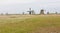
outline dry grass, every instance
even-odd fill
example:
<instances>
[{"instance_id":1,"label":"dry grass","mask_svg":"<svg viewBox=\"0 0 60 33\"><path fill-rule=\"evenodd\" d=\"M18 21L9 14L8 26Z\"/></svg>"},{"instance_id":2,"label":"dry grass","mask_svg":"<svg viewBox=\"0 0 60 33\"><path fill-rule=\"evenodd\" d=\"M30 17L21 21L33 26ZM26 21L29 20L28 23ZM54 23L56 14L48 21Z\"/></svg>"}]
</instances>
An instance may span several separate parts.
<instances>
[{"instance_id":1,"label":"dry grass","mask_svg":"<svg viewBox=\"0 0 60 33\"><path fill-rule=\"evenodd\" d=\"M0 33L60 33L60 15L10 15L8 16L0 16ZM11 17L12 17L12 18L11 19Z\"/></svg>"}]
</instances>

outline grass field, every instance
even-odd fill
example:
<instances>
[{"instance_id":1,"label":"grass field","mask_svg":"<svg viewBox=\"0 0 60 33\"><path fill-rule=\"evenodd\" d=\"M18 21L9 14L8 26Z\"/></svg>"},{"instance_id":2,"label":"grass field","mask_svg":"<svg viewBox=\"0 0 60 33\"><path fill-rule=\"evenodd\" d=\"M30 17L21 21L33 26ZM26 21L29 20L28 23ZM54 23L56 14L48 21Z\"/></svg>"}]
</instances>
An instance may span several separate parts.
<instances>
[{"instance_id":1,"label":"grass field","mask_svg":"<svg viewBox=\"0 0 60 33\"><path fill-rule=\"evenodd\" d=\"M13 15L15 16L11 15L7 15L9 16L0 16L0 33L60 33L60 15Z\"/></svg>"}]
</instances>

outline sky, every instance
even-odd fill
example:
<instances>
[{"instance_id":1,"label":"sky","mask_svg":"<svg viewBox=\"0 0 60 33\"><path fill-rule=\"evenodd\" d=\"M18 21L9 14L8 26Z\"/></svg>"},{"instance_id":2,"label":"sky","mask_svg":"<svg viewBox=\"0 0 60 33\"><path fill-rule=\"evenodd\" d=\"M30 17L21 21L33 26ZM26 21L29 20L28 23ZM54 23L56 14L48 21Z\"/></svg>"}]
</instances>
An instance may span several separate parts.
<instances>
[{"instance_id":1,"label":"sky","mask_svg":"<svg viewBox=\"0 0 60 33\"><path fill-rule=\"evenodd\" d=\"M32 10L36 11L34 12L38 14L42 8L43 9L45 10L45 13L50 12L51 13L55 13L56 12L60 13L60 0L0 0L0 15L2 13L6 14L4 13L17 14L22 14L22 12L25 12L25 14L29 13L26 11L29 11L29 8L32 8Z\"/></svg>"}]
</instances>

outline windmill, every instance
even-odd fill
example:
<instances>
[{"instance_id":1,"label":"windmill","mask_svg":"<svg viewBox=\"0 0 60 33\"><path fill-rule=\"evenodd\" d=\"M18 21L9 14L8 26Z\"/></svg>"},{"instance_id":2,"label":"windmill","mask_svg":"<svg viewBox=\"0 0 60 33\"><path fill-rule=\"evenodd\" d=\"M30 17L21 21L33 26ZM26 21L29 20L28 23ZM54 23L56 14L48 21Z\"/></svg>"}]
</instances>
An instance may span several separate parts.
<instances>
[{"instance_id":1,"label":"windmill","mask_svg":"<svg viewBox=\"0 0 60 33\"><path fill-rule=\"evenodd\" d=\"M32 11L32 15L36 14L35 13L33 9Z\"/></svg>"},{"instance_id":2,"label":"windmill","mask_svg":"<svg viewBox=\"0 0 60 33\"><path fill-rule=\"evenodd\" d=\"M40 13L40 14L44 14L44 10L42 9Z\"/></svg>"},{"instance_id":3,"label":"windmill","mask_svg":"<svg viewBox=\"0 0 60 33\"><path fill-rule=\"evenodd\" d=\"M57 14L58 14L58 12L54 13Z\"/></svg>"},{"instance_id":4,"label":"windmill","mask_svg":"<svg viewBox=\"0 0 60 33\"><path fill-rule=\"evenodd\" d=\"M46 13L49 14L49 12Z\"/></svg>"},{"instance_id":5,"label":"windmill","mask_svg":"<svg viewBox=\"0 0 60 33\"><path fill-rule=\"evenodd\" d=\"M29 12L30 16L32 13L31 7L30 9L29 7L29 11L26 12Z\"/></svg>"}]
</instances>

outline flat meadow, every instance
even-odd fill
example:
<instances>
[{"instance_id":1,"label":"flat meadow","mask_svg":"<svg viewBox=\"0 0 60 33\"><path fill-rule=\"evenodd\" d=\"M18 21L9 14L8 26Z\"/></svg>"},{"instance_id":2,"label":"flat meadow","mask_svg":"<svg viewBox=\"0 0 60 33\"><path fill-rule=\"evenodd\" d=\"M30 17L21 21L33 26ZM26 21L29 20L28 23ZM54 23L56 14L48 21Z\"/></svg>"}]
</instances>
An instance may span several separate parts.
<instances>
[{"instance_id":1,"label":"flat meadow","mask_svg":"<svg viewBox=\"0 0 60 33\"><path fill-rule=\"evenodd\" d=\"M60 33L60 15L0 15L0 33Z\"/></svg>"}]
</instances>

